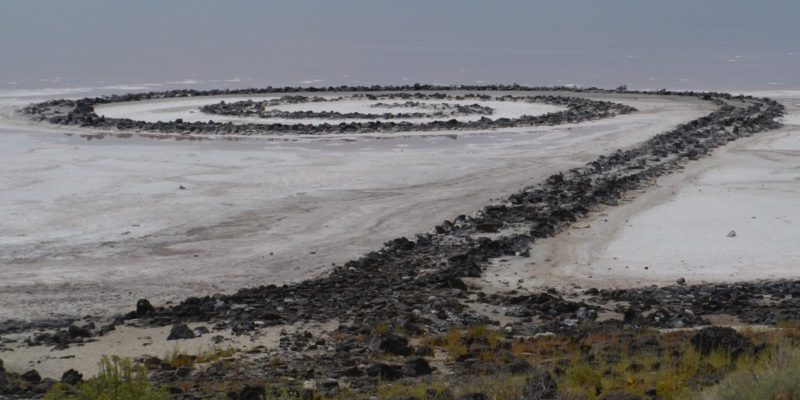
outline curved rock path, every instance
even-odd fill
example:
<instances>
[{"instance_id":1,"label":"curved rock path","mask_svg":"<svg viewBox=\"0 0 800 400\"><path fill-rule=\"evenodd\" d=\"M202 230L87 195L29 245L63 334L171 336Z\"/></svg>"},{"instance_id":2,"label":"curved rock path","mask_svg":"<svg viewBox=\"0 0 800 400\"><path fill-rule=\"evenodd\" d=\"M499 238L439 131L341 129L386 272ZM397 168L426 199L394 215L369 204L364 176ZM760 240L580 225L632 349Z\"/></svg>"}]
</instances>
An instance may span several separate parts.
<instances>
[{"instance_id":1,"label":"curved rock path","mask_svg":"<svg viewBox=\"0 0 800 400\"><path fill-rule=\"evenodd\" d=\"M289 285L247 288L229 296L220 295L189 299L177 305L160 307L146 314L156 326L180 321L214 321L219 329L232 327L235 332L251 331L258 326L292 323L299 321L338 319L378 321L404 315L411 320L426 316L424 325L429 329L441 331L453 326L469 325L489 319L466 306L464 300L476 295L461 278L479 276L490 260L506 257L527 257L533 240L553 235L593 210L615 203L622 194L680 166L683 162L701 157L713 149L739 137L780 126L774 119L782 115L782 106L772 100L715 93L676 93L687 96L699 96L718 105L717 111L654 137L633 148L600 157L585 166L551 176L544 183L528 187L497 204L488 206L471 216L461 216L436 226L433 233L418 234L413 240L399 238L389 242L380 250L336 268L325 276ZM4 331L21 329L26 324L10 321L3 325ZM77 113L85 113L86 104L75 102ZM168 93L169 96L192 95L188 93ZM127 318L142 317L134 313Z\"/></svg>"},{"instance_id":2,"label":"curved rock path","mask_svg":"<svg viewBox=\"0 0 800 400\"><path fill-rule=\"evenodd\" d=\"M586 166L554 175L541 184L528 187L497 204L488 206L471 216L461 216L436 226L434 233L419 234L414 240L399 238L389 242L380 250L336 268L326 276L290 285L272 285L243 289L232 295L189 299L178 305L158 308L148 315L154 324L167 324L176 321L214 321L218 328L232 328L236 332L246 332L258 326L331 319L365 321L402 320L420 325L420 330L444 331L453 326L467 326L490 320L466 306L466 300L485 301L465 284L462 277L479 277L489 260L505 257L527 257L533 240L553 235L593 210L616 203L621 195L681 166L684 162L704 156L717 147L737 138L781 126L774 120L782 115L783 107L775 101L748 97L735 98L722 94L703 94L719 104L720 109L706 116L658 135L634 148L600 157ZM559 321L567 330L570 326L562 312L558 312ZM567 307L567 314L576 313L580 307ZM517 302L509 300L498 304L511 305ZM733 100L739 101L737 105L728 104Z\"/></svg>"}]
</instances>

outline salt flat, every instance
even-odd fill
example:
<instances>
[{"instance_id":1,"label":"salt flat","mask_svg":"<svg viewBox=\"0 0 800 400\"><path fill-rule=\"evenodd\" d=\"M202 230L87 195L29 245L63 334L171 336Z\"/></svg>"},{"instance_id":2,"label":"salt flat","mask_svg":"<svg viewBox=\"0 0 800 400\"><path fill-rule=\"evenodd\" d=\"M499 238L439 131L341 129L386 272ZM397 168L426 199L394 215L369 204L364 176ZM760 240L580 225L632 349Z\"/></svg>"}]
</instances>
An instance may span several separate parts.
<instances>
[{"instance_id":1,"label":"salt flat","mask_svg":"<svg viewBox=\"0 0 800 400\"><path fill-rule=\"evenodd\" d=\"M79 136L84 130L37 125L12 114L20 102L5 101L0 109L0 157L0 197L0 318L36 318L130 311L138 298L148 298L155 304L218 292L230 292L245 286L296 281L326 272L333 262L339 264L380 247L384 241L427 230L441 220L470 213L529 184L533 184L558 171L571 168L711 112L715 107L694 98L679 97L606 95L607 99L635 106L639 112L610 119L579 124L485 132L463 132L387 139L386 134L369 137L280 138L233 141L184 141L110 137L88 140Z\"/></svg>"},{"instance_id":2,"label":"salt flat","mask_svg":"<svg viewBox=\"0 0 800 400\"><path fill-rule=\"evenodd\" d=\"M517 279L523 279L521 286L531 289L544 286L633 287L655 284L673 284L681 277L689 283L712 282L729 282L800 277L800 210L797 206L800 201L800 167L800 92L757 93L753 95L774 97L787 107L783 129L741 139L716 150L713 155L690 163L682 170L661 178L650 188L630 195L620 206L607 208L554 237L539 241L530 252L535 256L530 260L515 259L501 265L497 264L486 274L490 286L502 287L517 286Z\"/></svg>"}]
</instances>

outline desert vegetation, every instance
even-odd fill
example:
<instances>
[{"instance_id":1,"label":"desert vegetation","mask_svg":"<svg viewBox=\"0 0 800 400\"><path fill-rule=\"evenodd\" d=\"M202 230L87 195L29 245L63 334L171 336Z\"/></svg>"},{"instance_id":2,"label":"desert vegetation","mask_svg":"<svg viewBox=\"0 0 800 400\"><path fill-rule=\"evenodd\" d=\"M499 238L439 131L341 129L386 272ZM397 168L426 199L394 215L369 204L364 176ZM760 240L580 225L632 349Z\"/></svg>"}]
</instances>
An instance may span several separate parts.
<instances>
[{"instance_id":1,"label":"desert vegetation","mask_svg":"<svg viewBox=\"0 0 800 400\"><path fill-rule=\"evenodd\" d=\"M800 328L797 321L782 321L775 327L749 327L736 331L729 328L709 327L698 330L659 330L647 329L636 331L588 328L571 334L548 334L525 337L506 335L497 327L480 324L464 329L454 329L444 334L407 336L400 327L380 322L359 339L367 342L389 335L407 338L409 346L416 346L417 354L427 354L425 363L435 372L411 376L377 375L370 385L356 388L339 382L335 384L298 377L258 383L253 381L199 382L189 378L172 383L171 387L184 388L203 387L202 398L239 399L338 399L363 398L386 399L563 399L567 400L624 399L724 400L731 399L796 399L800 394ZM219 368L239 368L235 349L212 347L194 355L175 349L160 360L152 358L135 361L107 355L100 360L98 374L76 385L54 384L44 399L165 399L170 397L170 390L147 379L165 370ZM373 361L388 364L404 358L389 351L376 352Z\"/></svg>"}]
</instances>

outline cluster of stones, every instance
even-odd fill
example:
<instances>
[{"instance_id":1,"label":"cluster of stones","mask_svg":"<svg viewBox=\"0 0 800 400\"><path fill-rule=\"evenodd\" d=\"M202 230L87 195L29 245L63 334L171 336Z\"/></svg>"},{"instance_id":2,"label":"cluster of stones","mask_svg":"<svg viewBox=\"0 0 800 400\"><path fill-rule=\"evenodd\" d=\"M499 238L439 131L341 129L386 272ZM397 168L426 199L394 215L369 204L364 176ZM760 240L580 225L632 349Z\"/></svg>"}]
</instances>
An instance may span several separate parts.
<instances>
[{"instance_id":1,"label":"cluster of stones","mask_svg":"<svg viewBox=\"0 0 800 400\"><path fill-rule=\"evenodd\" d=\"M71 369L63 373L59 381L49 378L42 378L40 374L34 369L29 370L21 374L13 373L6 371L2 358L0 360L0 396L5 399L13 399L18 398L22 399L39 398L51 388L55 383L60 383L66 387L74 389L74 385L83 381L83 375L73 369Z\"/></svg>"},{"instance_id":2,"label":"cluster of stones","mask_svg":"<svg viewBox=\"0 0 800 400\"><path fill-rule=\"evenodd\" d=\"M264 119L276 118L289 119L332 119L336 120L349 119L368 119L377 120L433 118L451 118L459 116L480 115L492 115L495 110L490 107L473 104L464 105L447 103L433 104L414 101L391 104L382 103L370 104L371 108L425 108L435 110L431 112L372 113L352 112L345 113L333 111L289 111L271 108L285 104L293 104L326 101L331 102L346 101L361 98L363 94L350 97L341 97L329 100L319 97L307 98L303 96L285 96L292 98L290 103L282 102L283 98L259 101L247 100L230 103L222 102L203 106L199 109L206 114L211 114L244 117L256 117ZM387 95L378 96L368 95L370 99L377 99ZM297 97L307 99L307 101L297 101Z\"/></svg>"},{"instance_id":3,"label":"cluster of stones","mask_svg":"<svg viewBox=\"0 0 800 400\"><path fill-rule=\"evenodd\" d=\"M611 117L636 111L633 107L616 103L561 95L513 96L509 95L496 97L496 101L526 101L564 106L568 110L537 116L523 115L517 118L491 118L485 117L472 121L460 121L455 118L422 122L395 121L344 122L337 124L315 124L249 123L235 124L231 122L185 122L181 119L168 122L148 122L98 116L94 109L94 105L119 102L169 98L227 95L244 95L304 92L328 92L351 91L351 87L345 86L336 88L302 88L226 90L213 90L205 91L183 90L110 96L72 100L55 100L29 105L21 110L35 121L46 121L54 124L67 125L122 131L142 131L172 134L237 135L280 134L312 134L420 132L463 130L486 130L490 129L573 123ZM450 95L446 91L494 91L503 90L532 91L541 89L510 86L469 87L465 86L447 87L415 85L411 86L377 86L364 89L372 92L391 91L396 93L389 97L410 100L432 99L437 100L478 98L487 100L492 96L477 94ZM423 93L418 90L432 90L436 93ZM316 101L299 99L303 96L294 96L300 101ZM366 95L377 99L378 95Z\"/></svg>"}]
</instances>

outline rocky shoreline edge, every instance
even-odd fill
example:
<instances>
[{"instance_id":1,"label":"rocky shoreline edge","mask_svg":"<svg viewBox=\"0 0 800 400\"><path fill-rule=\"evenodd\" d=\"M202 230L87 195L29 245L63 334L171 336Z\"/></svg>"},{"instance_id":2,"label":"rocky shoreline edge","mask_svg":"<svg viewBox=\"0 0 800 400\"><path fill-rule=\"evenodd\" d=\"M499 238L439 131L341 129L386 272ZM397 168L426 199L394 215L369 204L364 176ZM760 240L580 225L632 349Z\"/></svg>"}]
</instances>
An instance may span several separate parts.
<instances>
[{"instance_id":1,"label":"rocky shoreline edge","mask_svg":"<svg viewBox=\"0 0 800 400\"><path fill-rule=\"evenodd\" d=\"M323 337L306 334L287 334L282 340L281 362L274 362L274 352L261 358L261 366L239 384L232 398L247 398L255 383L278 382L286 378L312 380L318 385L308 389L312 396L346 385L357 393L378 381L430 375L429 350L409 347L415 339L484 326L497 326L508 344L519 338L559 335L576 340L591 332L614 330L632 332L650 328L683 328L708 325L710 316L729 315L744 323L773 325L780 321L800 318L800 281L785 281L690 285L681 279L675 286L608 290L588 288L569 294L552 289L538 293L509 292L488 294L470 285L462 278L479 277L490 260L529 256L530 245L538 238L551 236L595 210L616 204L624 193L637 189L730 141L777 127L784 108L774 100L717 93L680 93L702 97L720 106L717 111L654 137L633 148L603 156L581 168L563 172L508 197L504 202L490 205L470 216L459 216L411 239L399 238L386 243L382 249L335 268L326 276L290 285L247 288L229 296L219 295L188 299L177 305L155 307L143 299L137 303L136 310L108 321L7 321L0 324L0 334L49 328L28 338L30 346L66 347L106 334L124 323L140 326L173 326L173 340L226 330L238 335L258 335L264 328L330 320L340 321L339 328ZM176 398L203 398L200 389L182 388L181 382L207 380L225 381L231 376L201 368L179 370L155 363L153 380L170 386ZM477 356L468 351L450 367L462 374L474 374ZM518 358L508 357L492 366L496 371L529 370ZM4 393L35 393L33 385L18 384ZM210 333L189 329L186 324L206 324Z\"/></svg>"}]
</instances>

